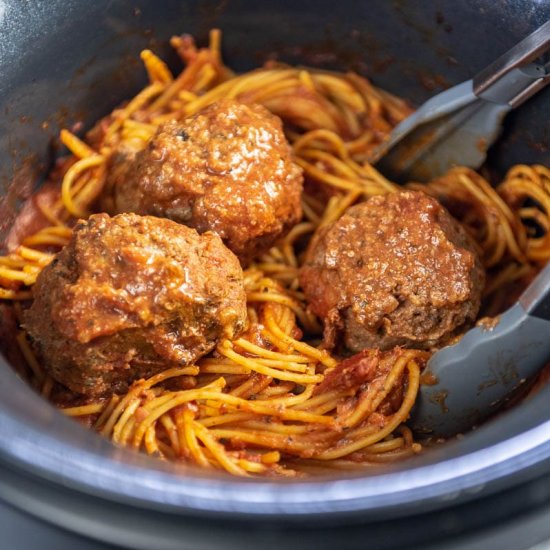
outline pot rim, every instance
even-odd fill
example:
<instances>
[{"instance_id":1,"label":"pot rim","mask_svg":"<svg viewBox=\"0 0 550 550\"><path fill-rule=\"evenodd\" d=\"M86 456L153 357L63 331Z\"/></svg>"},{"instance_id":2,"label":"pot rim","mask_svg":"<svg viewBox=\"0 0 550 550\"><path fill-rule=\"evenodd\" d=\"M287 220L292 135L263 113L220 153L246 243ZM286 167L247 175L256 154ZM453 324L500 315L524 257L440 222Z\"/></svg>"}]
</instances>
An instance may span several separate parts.
<instances>
[{"instance_id":1,"label":"pot rim","mask_svg":"<svg viewBox=\"0 0 550 550\"><path fill-rule=\"evenodd\" d=\"M125 449L117 448L109 442L84 429L42 400L0 362L0 419L0 460L31 475L81 492L140 507L158 509L170 512L240 516L266 516L287 521L296 518L328 516L334 517L369 512L368 519L418 513L432 509L450 506L510 487L540 474L550 459L550 419L523 432L470 453L427 465L401 463L398 469L342 479L315 478L305 481L238 479L223 475L207 475L202 471L178 467ZM542 392L531 401L533 406L547 398L547 392ZM16 404L26 400L30 407L18 412ZM501 419L479 429L477 435L499 423Z\"/></svg>"}]
</instances>

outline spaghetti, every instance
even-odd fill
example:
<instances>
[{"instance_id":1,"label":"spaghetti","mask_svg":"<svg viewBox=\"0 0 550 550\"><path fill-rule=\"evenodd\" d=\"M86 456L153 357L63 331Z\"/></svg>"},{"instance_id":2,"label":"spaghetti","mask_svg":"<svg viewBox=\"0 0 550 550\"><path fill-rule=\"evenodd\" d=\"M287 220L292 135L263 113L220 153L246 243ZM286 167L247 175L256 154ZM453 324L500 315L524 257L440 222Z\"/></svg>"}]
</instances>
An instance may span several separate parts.
<instances>
[{"instance_id":1,"label":"spaghetti","mask_svg":"<svg viewBox=\"0 0 550 550\"><path fill-rule=\"evenodd\" d=\"M321 330L320 321L308 311L298 280L302 251L317 229L338 219L348 207L371 196L393 192L398 188L368 163L370 153L411 110L405 102L377 88L360 76L273 64L236 76L221 60L219 31L213 30L208 48L197 49L190 36L173 37L171 43L186 65L177 77L150 49L141 54L150 83L131 100L99 122L83 140L64 129L60 138L72 155L61 160L49 179L59 189L53 198L36 197L35 203L44 221L42 229L26 237L0 260L0 298L11 301L15 316L20 319L23 304L32 297L31 287L41 270L69 240L75 219L88 216L105 185L111 155L118 150L141 151L161 123L190 116L220 98L234 98L246 103L260 103L282 119L296 159L306 176L302 221L245 272L249 324L240 339L220 342L215 352L193 365L168 369L146 380L136 381L125 395L115 395L90 402L68 394L49 377L32 351L25 332L19 329L16 339L24 367L18 370L35 388L65 411L112 441L169 460L178 460L243 476L256 475L296 476L359 468L406 458L422 450L405 424L416 397L422 368L429 357L428 352L396 348L390 352L370 350L341 361L317 345ZM430 184L409 184L437 198L460 220L478 243L490 278L485 292L487 312L504 308L512 287L523 288L550 257L550 170L542 166L515 166L496 188L470 169L456 168Z\"/></svg>"}]
</instances>

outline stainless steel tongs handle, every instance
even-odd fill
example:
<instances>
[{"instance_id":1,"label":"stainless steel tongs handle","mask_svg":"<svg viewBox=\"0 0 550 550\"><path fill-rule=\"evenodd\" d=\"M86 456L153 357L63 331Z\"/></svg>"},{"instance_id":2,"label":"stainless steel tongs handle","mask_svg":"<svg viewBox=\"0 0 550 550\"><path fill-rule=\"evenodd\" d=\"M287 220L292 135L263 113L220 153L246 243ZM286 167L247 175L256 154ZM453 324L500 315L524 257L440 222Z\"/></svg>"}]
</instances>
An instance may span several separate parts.
<instances>
[{"instance_id":1,"label":"stainless steel tongs handle","mask_svg":"<svg viewBox=\"0 0 550 550\"><path fill-rule=\"evenodd\" d=\"M494 143L500 133L503 119L509 111L518 106L550 83L550 63L536 63L537 59L550 50L550 20L535 31L471 79L446 90L429 99L416 111L394 128L389 138L381 143L372 153L369 160L388 177L396 182L427 181L441 176L453 166L461 165L476 169L485 161L487 149Z\"/></svg>"},{"instance_id":2,"label":"stainless steel tongs handle","mask_svg":"<svg viewBox=\"0 0 550 550\"><path fill-rule=\"evenodd\" d=\"M488 101L501 104L507 104L512 108L516 108L550 82L550 63L538 64L533 62L550 50L550 21L548 21L476 75L473 79L473 90L475 95Z\"/></svg>"}]
</instances>

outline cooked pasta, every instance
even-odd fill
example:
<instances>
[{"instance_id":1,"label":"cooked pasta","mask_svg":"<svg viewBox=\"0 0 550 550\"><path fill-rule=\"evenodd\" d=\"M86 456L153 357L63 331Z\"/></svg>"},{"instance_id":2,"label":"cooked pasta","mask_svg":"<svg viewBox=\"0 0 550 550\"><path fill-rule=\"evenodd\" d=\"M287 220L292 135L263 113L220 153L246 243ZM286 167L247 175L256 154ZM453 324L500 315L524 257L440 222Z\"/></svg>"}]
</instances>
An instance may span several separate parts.
<instances>
[{"instance_id":1,"label":"cooked pasta","mask_svg":"<svg viewBox=\"0 0 550 550\"><path fill-rule=\"evenodd\" d=\"M249 322L243 335L233 341L223 340L210 355L189 366L168 369L148 379L136 381L126 394L88 400L69 395L50 378L33 352L23 328L15 337L26 368L19 371L36 389L62 409L118 445L127 446L167 460L177 460L242 476L261 475L299 476L358 468L402 459L422 451L405 424L418 392L421 371L431 354L424 351L397 348L391 351L365 350L360 357L342 360L320 347L321 322L309 312L297 278L304 248L319 227L334 222L352 205L375 195L395 192L398 188L367 162L372 151L411 110L405 102L377 88L358 75L273 64L237 76L222 63L219 31L213 30L208 48L197 49L190 36L173 37L171 43L186 65L177 77L150 49L141 53L150 83L132 99L102 120L82 139L64 129L60 138L71 154L60 161L49 179L59 187L55 200L35 202L45 221L41 229L23 238L19 245L0 258L0 298L12 301L16 317L32 295L32 286L41 270L69 240L75 219L88 217L104 187L113 152L121 147L134 151L143 149L161 122L188 117L221 98L233 98L245 103L260 103L282 119L297 162L303 168L306 180L302 221L245 272ZM485 290L487 312L504 308L512 287L522 288L550 257L550 170L542 166L514 166L495 188L484 177L460 166L428 184L408 184L439 199L476 239L490 278ZM341 385L337 375L358 360L371 361L377 373L367 385L360 379Z\"/></svg>"}]
</instances>

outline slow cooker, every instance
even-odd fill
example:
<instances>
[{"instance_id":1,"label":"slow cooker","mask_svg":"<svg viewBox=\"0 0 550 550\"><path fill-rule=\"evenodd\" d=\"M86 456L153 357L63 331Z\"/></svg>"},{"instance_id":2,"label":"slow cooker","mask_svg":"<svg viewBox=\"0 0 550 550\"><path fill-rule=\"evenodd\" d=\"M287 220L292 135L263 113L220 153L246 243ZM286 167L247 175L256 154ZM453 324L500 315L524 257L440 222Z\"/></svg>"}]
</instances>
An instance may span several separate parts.
<instances>
[{"instance_id":1,"label":"slow cooker","mask_svg":"<svg viewBox=\"0 0 550 550\"><path fill-rule=\"evenodd\" d=\"M286 482L262 479L245 481L148 458L116 447L64 417L17 378L6 361L0 357L0 531L4 548L101 548L120 547L146 549L275 548L454 548L528 548L550 536L550 388L465 436L408 461L371 472L341 478ZM425 0L332 1L328 0L161 0L157 2L121 0L34 0L1 0L0 5L0 173L2 181L0 237L5 236L23 199L31 192L55 157L58 129L80 123L86 128L140 88L146 77L139 63L139 50L148 47L175 64L167 42L173 34L190 33L204 44L209 28L222 28L224 54L230 66L243 71L271 59L330 68L348 68L369 75L376 84L418 104L434 93L470 77L550 17L549 0ZM500 172L517 162L550 164L550 93L547 89L508 117L503 135L490 154L491 167Z\"/></svg>"}]
</instances>

